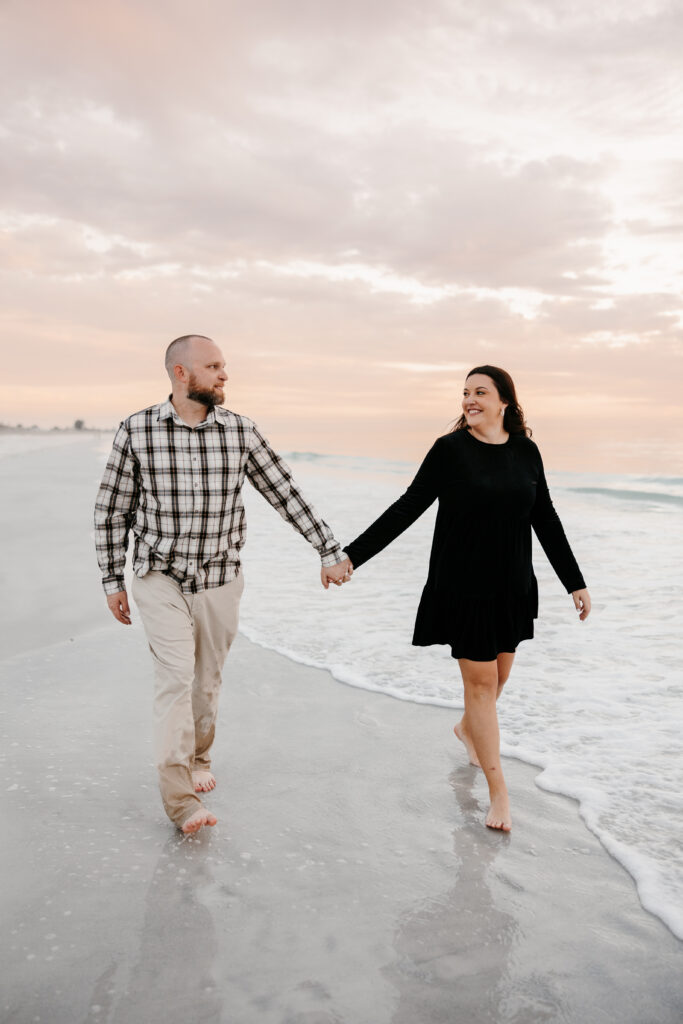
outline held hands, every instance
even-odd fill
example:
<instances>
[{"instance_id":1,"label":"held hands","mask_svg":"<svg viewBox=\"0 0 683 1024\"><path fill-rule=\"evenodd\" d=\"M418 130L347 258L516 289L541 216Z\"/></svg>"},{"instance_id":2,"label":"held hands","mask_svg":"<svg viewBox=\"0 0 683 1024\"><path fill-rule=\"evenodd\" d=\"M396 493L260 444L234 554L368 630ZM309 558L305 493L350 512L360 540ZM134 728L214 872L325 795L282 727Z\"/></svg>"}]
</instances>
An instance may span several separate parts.
<instances>
[{"instance_id":1,"label":"held hands","mask_svg":"<svg viewBox=\"0 0 683 1024\"><path fill-rule=\"evenodd\" d=\"M584 588L576 591L572 592L572 597L576 608L579 613L579 620L584 621L588 616L591 609L591 600L588 590Z\"/></svg>"},{"instance_id":2,"label":"held hands","mask_svg":"<svg viewBox=\"0 0 683 1024\"><path fill-rule=\"evenodd\" d=\"M116 619L123 624L131 625L130 609L126 591L123 590L106 597L108 606L110 610Z\"/></svg>"},{"instance_id":3,"label":"held hands","mask_svg":"<svg viewBox=\"0 0 683 1024\"><path fill-rule=\"evenodd\" d=\"M351 579L354 570L351 561L347 558L333 566L321 568L321 582L325 590L329 588L330 583L340 586ZM115 619L126 626L131 624L130 608L126 591L122 590L114 594L106 596L107 604Z\"/></svg>"},{"instance_id":4,"label":"held hands","mask_svg":"<svg viewBox=\"0 0 683 1024\"><path fill-rule=\"evenodd\" d=\"M321 567L321 582L324 588L328 589L330 583L334 583L337 586L341 586L343 583L348 582L353 574L353 566L349 559L347 558L331 567Z\"/></svg>"}]
</instances>

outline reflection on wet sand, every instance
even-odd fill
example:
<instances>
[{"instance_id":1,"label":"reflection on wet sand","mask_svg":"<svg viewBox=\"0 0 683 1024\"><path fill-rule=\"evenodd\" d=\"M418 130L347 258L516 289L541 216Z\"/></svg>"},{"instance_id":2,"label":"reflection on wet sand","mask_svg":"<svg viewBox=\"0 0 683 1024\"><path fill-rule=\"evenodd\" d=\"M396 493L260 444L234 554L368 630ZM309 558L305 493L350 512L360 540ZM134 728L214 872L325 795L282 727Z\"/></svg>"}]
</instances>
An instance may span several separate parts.
<instances>
[{"instance_id":1,"label":"reflection on wet sand","mask_svg":"<svg viewBox=\"0 0 683 1024\"><path fill-rule=\"evenodd\" d=\"M605 856L596 840L586 832L578 841L572 826L576 806L568 799L547 796L532 785L534 770L507 760L506 775L514 781L515 828L508 836L483 828L487 789L482 774L468 766L455 769L448 778L460 815L452 839L458 866L453 886L441 897L424 900L400 917L394 940L396 958L383 972L399 993L391 1024L451 1024L455 1019L480 1024L548 1024L559 1020L573 1024L589 1020L619 1020L622 1024L679 1023L683 997L680 973L682 949L657 920L641 912L634 897L632 880ZM647 951L658 941L659 956L652 958Z\"/></svg>"},{"instance_id":2,"label":"reflection on wet sand","mask_svg":"<svg viewBox=\"0 0 683 1024\"><path fill-rule=\"evenodd\" d=\"M177 1020L196 1021L220 1021L223 996L217 981L215 964L217 943L213 913L203 901L201 893L212 890L213 880L209 854L211 837L201 835L190 839L174 835L166 843L155 867L145 895L145 910L139 938L139 948L129 954L130 973L125 992L110 1019L113 1024L147 1024L151 1021Z\"/></svg>"},{"instance_id":3,"label":"reflection on wet sand","mask_svg":"<svg viewBox=\"0 0 683 1024\"><path fill-rule=\"evenodd\" d=\"M234 649L217 765L221 785L211 799L221 823L197 837L181 838L163 816L148 755L148 669L142 633L115 640L107 630L4 662L4 794L8 834L2 846L3 918L7 934L0 1013L2 1020L43 1024L378 1024L452 1024L457 1021L515 1024L620 1020L620 1024L680 1024L682 945L640 907L632 881L582 825L574 803L534 787L534 770L512 759L505 762L516 824L510 837L483 828L487 791L482 774L465 765L452 737L452 715L438 708L417 706L337 685L326 675L239 640Z\"/></svg>"},{"instance_id":4,"label":"reflection on wet sand","mask_svg":"<svg viewBox=\"0 0 683 1024\"><path fill-rule=\"evenodd\" d=\"M489 832L481 827L481 806L474 793L475 770L467 766L454 770L449 777L463 820L453 834L457 867L454 884L442 897L429 899L402 916L394 940L397 958L384 972L397 988L400 996L391 1024L428 1024L453 1021L455 1011L465 1020L480 1022L499 1021L498 1009L507 971L510 952L518 925L514 917L494 905L489 883L489 868L511 836Z\"/></svg>"}]
</instances>

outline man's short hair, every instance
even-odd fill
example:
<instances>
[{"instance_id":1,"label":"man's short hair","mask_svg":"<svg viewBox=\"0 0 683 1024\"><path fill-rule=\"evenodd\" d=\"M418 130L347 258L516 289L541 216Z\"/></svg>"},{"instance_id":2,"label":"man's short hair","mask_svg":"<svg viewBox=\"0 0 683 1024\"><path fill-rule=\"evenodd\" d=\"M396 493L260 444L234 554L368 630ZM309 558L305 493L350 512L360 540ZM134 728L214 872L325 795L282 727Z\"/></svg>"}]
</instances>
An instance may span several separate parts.
<instances>
[{"instance_id":1,"label":"man's short hair","mask_svg":"<svg viewBox=\"0 0 683 1024\"><path fill-rule=\"evenodd\" d=\"M184 360L187 356L187 349L190 343L195 339L199 339L211 341L211 339L205 336L193 334L189 334L175 339L170 343L166 351L165 358L165 368L172 382L174 378L173 371L173 367L179 363L185 366Z\"/></svg>"}]
</instances>

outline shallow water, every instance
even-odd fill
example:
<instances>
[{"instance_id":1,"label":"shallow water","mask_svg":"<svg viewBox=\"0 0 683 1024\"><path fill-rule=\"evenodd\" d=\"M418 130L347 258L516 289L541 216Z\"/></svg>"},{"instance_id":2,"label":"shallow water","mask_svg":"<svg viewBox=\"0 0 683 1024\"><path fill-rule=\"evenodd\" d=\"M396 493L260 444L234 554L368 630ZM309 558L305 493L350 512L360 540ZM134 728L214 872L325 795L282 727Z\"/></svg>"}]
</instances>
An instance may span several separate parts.
<instances>
[{"instance_id":1,"label":"shallow water","mask_svg":"<svg viewBox=\"0 0 683 1024\"><path fill-rule=\"evenodd\" d=\"M683 563L683 478L548 472L551 493L593 597L593 615L583 624L537 544L534 561L542 602L534 640L522 644L499 708L503 752L544 768L538 784L578 799L585 822L635 878L641 901L683 939L683 846L671 823L683 808L683 773L679 729L683 714L683 684L678 633L683 616L680 568ZM342 682L414 702L462 707L458 669L447 648L416 649L410 643L415 612L425 579L435 506L398 540L355 574L351 584L325 592L317 582L318 562L305 543L248 487L245 493L249 531L244 563L247 586L242 608L242 628L248 637L308 664L326 667ZM342 542L352 539L404 490L416 467L377 460L292 454L288 458L298 481Z\"/></svg>"},{"instance_id":2,"label":"shallow water","mask_svg":"<svg viewBox=\"0 0 683 1024\"><path fill-rule=\"evenodd\" d=\"M675 823L683 806L683 765L679 746L683 699L679 633L683 609L680 579L683 550L683 478L548 472L552 495L594 598L594 613L582 625L539 548L534 559L542 602L534 640L521 644L511 678L499 705L503 752L542 767L540 786L578 798L585 822L635 878L642 903L683 939L683 846ZM435 509L430 509L406 534L357 572L349 585L324 591L320 585L318 555L249 487L245 488L249 537L243 557L247 585L242 605L242 631L250 638L300 661L329 668L339 681L408 701L460 708L462 697L457 667L446 648L414 649L410 643L415 612L424 581ZM0 508L0 525L6 545L2 568L5 656L84 634L109 622L98 577L92 541L92 504L111 439L110 435L20 436L0 437L0 476L8 498ZM350 540L402 492L416 468L409 464L306 454L288 456L298 481L343 542Z\"/></svg>"}]
</instances>

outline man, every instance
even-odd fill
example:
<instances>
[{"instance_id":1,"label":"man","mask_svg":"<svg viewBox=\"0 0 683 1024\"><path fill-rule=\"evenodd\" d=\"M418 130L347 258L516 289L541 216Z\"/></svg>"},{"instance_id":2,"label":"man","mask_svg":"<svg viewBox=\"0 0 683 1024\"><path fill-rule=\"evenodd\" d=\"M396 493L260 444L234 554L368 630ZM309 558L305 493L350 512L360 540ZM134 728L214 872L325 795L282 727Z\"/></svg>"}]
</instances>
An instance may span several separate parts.
<instances>
[{"instance_id":1,"label":"man","mask_svg":"<svg viewBox=\"0 0 683 1024\"><path fill-rule=\"evenodd\" d=\"M245 477L320 553L322 585L340 584L351 576L340 548L327 525L301 495L286 464L275 453L250 419L221 408L227 376L221 350L207 336L189 335L175 339L166 351L166 368L173 386L169 400L131 415L119 427L96 500L95 519L96 548L108 605L117 621L130 625L130 609L123 576L129 530L135 537L133 591L153 657L155 676L154 712L156 756L162 800L169 818L187 834L218 820L203 805L198 794L212 790L216 784L210 762L223 664L237 631L239 602L243 587L239 553L245 541L245 518L241 492Z\"/></svg>"}]
</instances>

